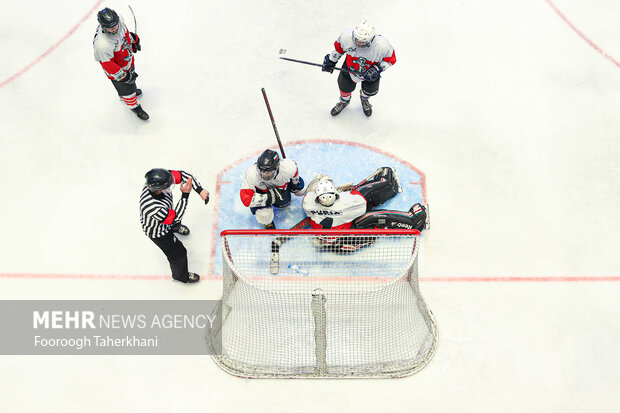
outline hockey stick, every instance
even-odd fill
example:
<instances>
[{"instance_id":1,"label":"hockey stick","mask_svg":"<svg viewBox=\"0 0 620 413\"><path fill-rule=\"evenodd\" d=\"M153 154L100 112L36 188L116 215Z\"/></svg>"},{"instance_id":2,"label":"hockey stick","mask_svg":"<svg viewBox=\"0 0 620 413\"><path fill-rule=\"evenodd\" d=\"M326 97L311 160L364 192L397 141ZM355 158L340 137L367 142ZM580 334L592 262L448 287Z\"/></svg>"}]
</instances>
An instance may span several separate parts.
<instances>
[{"instance_id":1,"label":"hockey stick","mask_svg":"<svg viewBox=\"0 0 620 413\"><path fill-rule=\"evenodd\" d=\"M281 245L288 241L291 237L282 236L278 236L271 242L271 247L270 270L271 274L277 274L279 271L279 253ZM310 224L310 217L305 217L290 229L302 229Z\"/></svg>"},{"instance_id":2,"label":"hockey stick","mask_svg":"<svg viewBox=\"0 0 620 413\"><path fill-rule=\"evenodd\" d=\"M378 169L366 178L356 185L353 185L351 189L351 190L355 190L382 172L383 170L382 168L378 168Z\"/></svg>"},{"instance_id":3,"label":"hockey stick","mask_svg":"<svg viewBox=\"0 0 620 413\"><path fill-rule=\"evenodd\" d=\"M310 217L306 217L304 218L292 227L289 229L295 229L295 230L299 229L303 229L308 225L310 224Z\"/></svg>"},{"instance_id":4,"label":"hockey stick","mask_svg":"<svg viewBox=\"0 0 620 413\"><path fill-rule=\"evenodd\" d=\"M128 7L130 10L134 20L134 33L138 34L137 30L137 27L136 18L133 10L131 6L132 5L128 5Z\"/></svg>"},{"instance_id":5,"label":"hockey stick","mask_svg":"<svg viewBox=\"0 0 620 413\"><path fill-rule=\"evenodd\" d=\"M261 89L263 95L266 106L269 114L274 131L277 140L282 156L282 158L286 158L286 157L283 146L281 142L280 138L275 122L270 106L266 93L264 88Z\"/></svg>"},{"instance_id":6,"label":"hockey stick","mask_svg":"<svg viewBox=\"0 0 620 413\"><path fill-rule=\"evenodd\" d=\"M295 62L304 64L309 65L321 67L323 66L322 64L305 61L294 59L283 57L279 57L280 59ZM360 74L360 72L348 69L343 67L341 68L334 66L333 69L335 70L342 71L358 75Z\"/></svg>"}]
</instances>

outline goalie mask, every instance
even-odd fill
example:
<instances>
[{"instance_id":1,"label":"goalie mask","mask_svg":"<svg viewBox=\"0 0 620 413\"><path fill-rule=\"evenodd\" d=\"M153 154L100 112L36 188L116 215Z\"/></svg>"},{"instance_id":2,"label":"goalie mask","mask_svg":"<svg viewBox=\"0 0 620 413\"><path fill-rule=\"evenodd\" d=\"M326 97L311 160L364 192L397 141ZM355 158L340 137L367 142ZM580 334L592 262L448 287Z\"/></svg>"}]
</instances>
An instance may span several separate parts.
<instances>
[{"instance_id":1,"label":"goalie mask","mask_svg":"<svg viewBox=\"0 0 620 413\"><path fill-rule=\"evenodd\" d=\"M316 202L326 207L329 207L333 205L339 197L338 191L330 177L323 177L316 186L315 192L316 194L315 202Z\"/></svg>"},{"instance_id":2,"label":"goalie mask","mask_svg":"<svg viewBox=\"0 0 620 413\"><path fill-rule=\"evenodd\" d=\"M352 36L354 44L358 47L363 48L369 47L374 39L376 34L374 26L370 23L368 21L364 20L355 27L353 31Z\"/></svg>"}]
</instances>

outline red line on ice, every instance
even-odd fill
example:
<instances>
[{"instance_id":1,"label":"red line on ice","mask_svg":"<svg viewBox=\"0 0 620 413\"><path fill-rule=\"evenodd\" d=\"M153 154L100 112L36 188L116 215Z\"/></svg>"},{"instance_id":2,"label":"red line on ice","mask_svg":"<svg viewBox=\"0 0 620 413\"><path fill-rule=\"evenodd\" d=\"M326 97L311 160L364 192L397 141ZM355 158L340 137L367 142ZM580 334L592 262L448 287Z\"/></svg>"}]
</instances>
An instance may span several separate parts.
<instances>
[{"instance_id":1,"label":"red line on ice","mask_svg":"<svg viewBox=\"0 0 620 413\"><path fill-rule=\"evenodd\" d=\"M476 277L429 277L419 277L420 282L440 282L465 283L512 282L516 283L531 282L541 283L552 282L572 283L577 282L620 282L620 276L509 276L504 277L498 276ZM0 273L0 279L38 279L91 280L107 280L121 281L125 280L144 281L170 281L173 279L168 275L125 275L103 274L66 274L58 273L54 274L36 273ZM202 279L213 280L221 279L223 277L213 274L201 276Z\"/></svg>"},{"instance_id":2,"label":"red line on ice","mask_svg":"<svg viewBox=\"0 0 620 413\"><path fill-rule=\"evenodd\" d=\"M591 40L570 21L558 8L551 0L545 0L548 4L563 21L585 41L593 48L599 53L618 67L620 67L620 63L616 60L613 57L603 50L596 44Z\"/></svg>"},{"instance_id":3,"label":"red line on ice","mask_svg":"<svg viewBox=\"0 0 620 413\"><path fill-rule=\"evenodd\" d=\"M486 277L421 277L418 279L422 282L616 282L620 281L620 276L559 276L555 277L551 276L507 276L505 277L490 276Z\"/></svg>"},{"instance_id":4,"label":"red line on ice","mask_svg":"<svg viewBox=\"0 0 620 413\"><path fill-rule=\"evenodd\" d=\"M103 274L69 274L57 273L53 274L37 273L0 273L0 278L13 279L64 279L87 280L172 280L171 276L157 275L125 275Z\"/></svg>"},{"instance_id":5,"label":"red line on ice","mask_svg":"<svg viewBox=\"0 0 620 413\"><path fill-rule=\"evenodd\" d=\"M104 0L98 0L81 20L66 34L58 41L47 50L39 56L33 61L29 64L16 73L5 80L0 84L0 89L10 83L29 70L61 45L65 41L72 35L76 32L79 27L87 20L103 1Z\"/></svg>"}]
</instances>

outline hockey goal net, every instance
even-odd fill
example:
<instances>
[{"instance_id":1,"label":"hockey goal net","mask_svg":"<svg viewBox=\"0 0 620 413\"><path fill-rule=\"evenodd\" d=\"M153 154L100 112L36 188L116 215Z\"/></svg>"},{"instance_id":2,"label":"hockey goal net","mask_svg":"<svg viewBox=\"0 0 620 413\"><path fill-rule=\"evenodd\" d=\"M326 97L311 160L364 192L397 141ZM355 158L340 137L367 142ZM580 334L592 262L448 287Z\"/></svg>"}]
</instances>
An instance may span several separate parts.
<instances>
[{"instance_id":1,"label":"hockey goal net","mask_svg":"<svg viewBox=\"0 0 620 413\"><path fill-rule=\"evenodd\" d=\"M221 339L221 351L212 357L221 368L235 376L255 378L334 377L400 377L412 374L426 365L434 353L437 339L435 322L419 291L417 265L421 234L415 230L228 230L221 233L223 272L222 321L221 330L210 332L208 338L212 345Z\"/></svg>"}]
</instances>

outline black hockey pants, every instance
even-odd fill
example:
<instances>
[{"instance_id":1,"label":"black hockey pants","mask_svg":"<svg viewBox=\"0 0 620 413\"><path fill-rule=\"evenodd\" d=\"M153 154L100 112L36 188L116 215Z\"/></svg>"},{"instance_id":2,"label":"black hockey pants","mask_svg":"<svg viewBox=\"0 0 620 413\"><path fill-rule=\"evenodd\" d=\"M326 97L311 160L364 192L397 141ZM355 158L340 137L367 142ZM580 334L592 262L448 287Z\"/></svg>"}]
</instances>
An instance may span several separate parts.
<instances>
[{"instance_id":1,"label":"black hockey pants","mask_svg":"<svg viewBox=\"0 0 620 413\"><path fill-rule=\"evenodd\" d=\"M337 79L339 88L343 92L353 92L356 87L356 83L351 79L351 75L347 72L341 71ZM362 90L369 96L373 96L377 94L379 89L380 78L375 81L371 82L366 81L362 81L361 84ZM346 68L346 63L341 67Z\"/></svg>"},{"instance_id":2,"label":"black hockey pants","mask_svg":"<svg viewBox=\"0 0 620 413\"><path fill-rule=\"evenodd\" d=\"M169 233L159 238L150 238L164 253L169 261L173 279L182 282L188 282L189 278L188 267L187 250L179 239L178 239L171 230Z\"/></svg>"}]
</instances>

